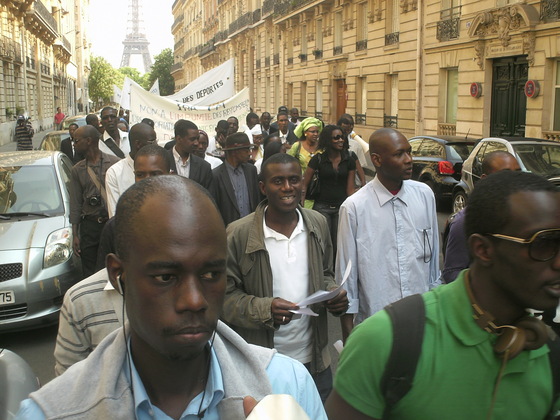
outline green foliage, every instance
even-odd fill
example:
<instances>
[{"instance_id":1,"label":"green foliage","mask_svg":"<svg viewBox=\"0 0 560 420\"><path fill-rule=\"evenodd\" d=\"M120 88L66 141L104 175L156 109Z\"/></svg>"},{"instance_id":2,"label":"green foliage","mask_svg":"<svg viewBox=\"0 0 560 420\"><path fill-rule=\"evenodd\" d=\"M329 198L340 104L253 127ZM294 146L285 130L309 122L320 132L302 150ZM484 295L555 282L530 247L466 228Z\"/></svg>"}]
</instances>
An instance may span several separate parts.
<instances>
[{"instance_id":1,"label":"green foliage","mask_svg":"<svg viewBox=\"0 0 560 420\"><path fill-rule=\"evenodd\" d=\"M90 98L97 104L100 101L106 104L110 101L113 95L113 85L122 86L122 81L119 82L119 75L122 74L118 72L102 57L92 56L90 62L91 69L88 81L89 93ZM124 81L124 74L122 78Z\"/></svg>"},{"instance_id":2,"label":"green foliage","mask_svg":"<svg viewBox=\"0 0 560 420\"><path fill-rule=\"evenodd\" d=\"M138 69L130 67L123 67L118 69L118 72L123 76L121 81L120 82L120 86L118 83L117 86L122 87L124 80L124 76L125 76L131 79L137 83L141 85L143 85L143 84L145 80L145 75L141 75Z\"/></svg>"},{"instance_id":3,"label":"green foliage","mask_svg":"<svg viewBox=\"0 0 560 420\"><path fill-rule=\"evenodd\" d=\"M172 49L168 48L163 50L160 54L156 56L150 73L146 74L144 83L141 85L148 90L152 86L155 80L159 78L160 96L166 96L174 93L175 85L174 80L171 74L171 67L174 62Z\"/></svg>"}]
</instances>

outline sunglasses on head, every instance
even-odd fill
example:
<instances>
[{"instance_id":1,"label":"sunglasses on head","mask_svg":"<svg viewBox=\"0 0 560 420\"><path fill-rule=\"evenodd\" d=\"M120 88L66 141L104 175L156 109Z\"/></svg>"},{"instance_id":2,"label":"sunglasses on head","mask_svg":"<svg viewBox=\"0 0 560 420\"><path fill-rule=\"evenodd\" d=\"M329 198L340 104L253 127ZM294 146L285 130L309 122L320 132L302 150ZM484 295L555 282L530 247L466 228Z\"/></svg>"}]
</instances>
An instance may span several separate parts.
<instances>
[{"instance_id":1,"label":"sunglasses on head","mask_svg":"<svg viewBox=\"0 0 560 420\"><path fill-rule=\"evenodd\" d=\"M344 138L344 136L342 135L335 135L337 136L333 136L332 139L335 140L339 140Z\"/></svg>"},{"instance_id":2,"label":"sunglasses on head","mask_svg":"<svg viewBox=\"0 0 560 420\"><path fill-rule=\"evenodd\" d=\"M495 238L529 246L529 257L536 261L543 262L548 261L556 257L560 248L560 229L545 229L537 232L527 239L514 237L500 234L487 234L487 235Z\"/></svg>"}]
</instances>

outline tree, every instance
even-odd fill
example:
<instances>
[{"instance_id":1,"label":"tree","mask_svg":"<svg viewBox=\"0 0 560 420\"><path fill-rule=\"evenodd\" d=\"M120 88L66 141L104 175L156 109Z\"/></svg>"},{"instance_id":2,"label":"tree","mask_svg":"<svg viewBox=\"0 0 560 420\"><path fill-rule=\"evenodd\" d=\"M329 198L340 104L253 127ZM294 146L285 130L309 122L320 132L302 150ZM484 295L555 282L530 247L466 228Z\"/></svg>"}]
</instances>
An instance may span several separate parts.
<instances>
[{"instance_id":1,"label":"tree","mask_svg":"<svg viewBox=\"0 0 560 420\"><path fill-rule=\"evenodd\" d=\"M145 75L141 75L138 69L131 67L122 67L117 70L123 77L119 78L120 82L121 83L116 86L122 87L124 81L124 76L125 76L131 79L142 86L145 81Z\"/></svg>"},{"instance_id":2,"label":"tree","mask_svg":"<svg viewBox=\"0 0 560 420\"><path fill-rule=\"evenodd\" d=\"M145 89L149 89L152 86L156 79L159 79L160 95L165 96L173 94L175 89L175 85L174 80L171 74L171 68L174 62L172 50L168 48L163 50L160 54L156 56L150 73L148 73L144 86Z\"/></svg>"},{"instance_id":3,"label":"tree","mask_svg":"<svg viewBox=\"0 0 560 420\"><path fill-rule=\"evenodd\" d=\"M96 105L100 101L107 104L111 99L113 95L113 84L117 84L117 76L116 72L109 62L102 57L92 56L90 62L91 69L88 80L89 95Z\"/></svg>"}]
</instances>

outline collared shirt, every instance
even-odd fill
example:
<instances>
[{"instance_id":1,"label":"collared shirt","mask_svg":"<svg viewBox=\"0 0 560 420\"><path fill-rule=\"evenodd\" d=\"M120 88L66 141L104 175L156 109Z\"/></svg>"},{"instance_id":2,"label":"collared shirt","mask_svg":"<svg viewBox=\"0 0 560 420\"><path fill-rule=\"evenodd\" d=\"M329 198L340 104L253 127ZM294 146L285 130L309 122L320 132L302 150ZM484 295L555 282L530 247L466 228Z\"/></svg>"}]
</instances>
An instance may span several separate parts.
<instances>
[{"instance_id":1,"label":"collared shirt","mask_svg":"<svg viewBox=\"0 0 560 420\"><path fill-rule=\"evenodd\" d=\"M226 160L225 165L233 187L239 212L241 218L247 215L251 212L249 195L248 190L247 183L244 172L240 164L236 169Z\"/></svg>"},{"instance_id":2,"label":"collared shirt","mask_svg":"<svg viewBox=\"0 0 560 420\"><path fill-rule=\"evenodd\" d=\"M109 217L114 217L117 203L120 196L135 182L134 167L134 161L129 153L125 158L116 163L107 170L105 181L105 185L107 192L108 204L108 211Z\"/></svg>"},{"instance_id":3,"label":"collared shirt","mask_svg":"<svg viewBox=\"0 0 560 420\"><path fill-rule=\"evenodd\" d=\"M108 169L119 160L116 156L101 153L99 160L95 165L90 165L85 158L72 167L71 175L70 214L70 224L79 224L83 216L107 217L107 208L106 204L102 198L101 193L88 174L87 167L90 166L96 175L101 185L105 185L105 176ZM99 199L99 204L94 206L90 204L90 199L94 196Z\"/></svg>"},{"instance_id":4,"label":"collared shirt","mask_svg":"<svg viewBox=\"0 0 560 420\"><path fill-rule=\"evenodd\" d=\"M130 144L128 138L128 133L118 130L119 132L120 140L112 139L121 150L126 157L130 152ZM117 157L113 151L103 142L110 138L112 138L107 131L104 131L102 140L99 141L99 150L104 153Z\"/></svg>"},{"instance_id":5,"label":"collared shirt","mask_svg":"<svg viewBox=\"0 0 560 420\"><path fill-rule=\"evenodd\" d=\"M298 303L309 295L310 285L309 287L308 248L307 243L308 237L301 213L297 208L298 222L289 238L266 225L266 217L263 218L263 227L264 241L269 257L273 281L273 295L294 303ZM274 334L274 347L281 353L291 357L303 363L309 363L312 359L312 330L309 316L303 316L300 318L294 317L289 324L281 326Z\"/></svg>"},{"instance_id":6,"label":"collared shirt","mask_svg":"<svg viewBox=\"0 0 560 420\"><path fill-rule=\"evenodd\" d=\"M177 174L184 177L189 178L190 174L190 162L191 164L190 153L189 155L185 163L182 158L179 154L176 149L175 145L172 150L174 160L175 160L177 170Z\"/></svg>"},{"instance_id":7,"label":"collared shirt","mask_svg":"<svg viewBox=\"0 0 560 420\"><path fill-rule=\"evenodd\" d=\"M387 305L411 294L422 293L438 284L439 272L439 246L437 216L434 195L430 188L423 184L415 181L404 181L400 190L396 195L391 194L376 178L345 201L340 208L338 236L338 248L335 273L337 282L340 283L348 262L352 261L351 273L346 284L350 305L347 313L356 314L355 323L359 323Z\"/></svg>"}]
</instances>

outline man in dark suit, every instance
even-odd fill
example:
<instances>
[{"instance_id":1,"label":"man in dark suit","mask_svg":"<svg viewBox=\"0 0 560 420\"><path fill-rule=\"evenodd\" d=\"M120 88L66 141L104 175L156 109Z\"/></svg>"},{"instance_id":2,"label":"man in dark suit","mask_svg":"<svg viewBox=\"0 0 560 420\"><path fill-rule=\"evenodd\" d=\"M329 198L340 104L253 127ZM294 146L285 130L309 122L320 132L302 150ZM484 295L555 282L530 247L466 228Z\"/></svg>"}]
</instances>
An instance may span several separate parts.
<instances>
[{"instance_id":1,"label":"man in dark suit","mask_svg":"<svg viewBox=\"0 0 560 420\"><path fill-rule=\"evenodd\" d=\"M175 123L174 128L175 139L176 143L171 150L168 151L171 161L171 166L172 172L197 182L208 190L211 190L212 178L212 174L211 165L207 162L194 154L193 151L198 148L199 132L198 127L191 121L180 119Z\"/></svg>"},{"instance_id":2,"label":"man in dark suit","mask_svg":"<svg viewBox=\"0 0 560 420\"><path fill-rule=\"evenodd\" d=\"M294 133L294 129L295 125L289 120L288 114L284 112L280 112L277 117L278 136L280 137L282 143L287 143L291 145L295 143L299 139Z\"/></svg>"},{"instance_id":3,"label":"man in dark suit","mask_svg":"<svg viewBox=\"0 0 560 420\"><path fill-rule=\"evenodd\" d=\"M224 163L213 170L213 187L211 191L215 199L225 224L227 225L232 222L253 212L260 201L256 168L248 162L251 156L252 145L249 140L248 136L244 133L235 133L230 135L226 138L225 157Z\"/></svg>"},{"instance_id":4,"label":"man in dark suit","mask_svg":"<svg viewBox=\"0 0 560 420\"><path fill-rule=\"evenodd\" d=\"M80 161L84 159L84 156L75 150L74 145L74 133L78 127L78 125L73 123L69 127L69 131L70 137L62 140L60 146L60 150L70 158L73 164L75 164Z\"/></svg>"}]
</instances>

